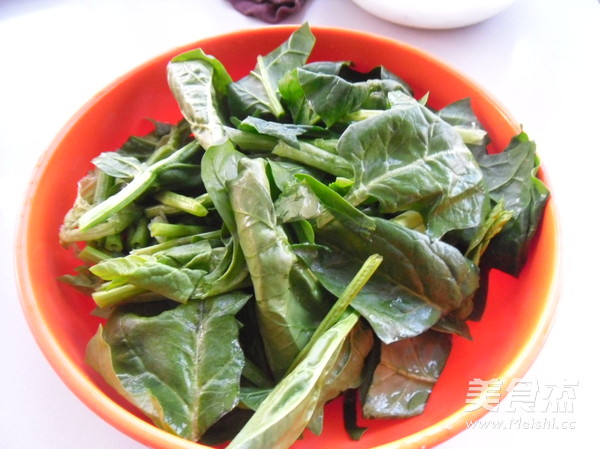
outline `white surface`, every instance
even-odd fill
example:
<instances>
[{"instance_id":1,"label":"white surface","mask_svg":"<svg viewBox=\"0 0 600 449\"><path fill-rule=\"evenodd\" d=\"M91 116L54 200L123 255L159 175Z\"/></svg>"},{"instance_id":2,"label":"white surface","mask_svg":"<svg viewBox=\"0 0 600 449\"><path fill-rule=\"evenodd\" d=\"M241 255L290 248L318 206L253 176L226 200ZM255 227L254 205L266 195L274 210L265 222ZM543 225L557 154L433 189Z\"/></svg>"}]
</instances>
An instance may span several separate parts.
<instances>
[{"instance_id":1,"label":"white surface","mask_svg":"<svg viewBox=\"0 0 600 449\"><path fill-rule=\"evenodd\" d=\"M557 418L576 422L573 430L468 430L440 446L444 449L588 446L587 442L596 441L599 394L597 386L598 322L598 220L599 111L600 4L595 0L520 0L491 20L466 28L449 31L428 31L405 28L373 17L348 0L309 0L302 12L285 23L308 21L314 25L331 25L374 32L419 46L448 62L488 89L523 123L527 132L535 139L551 181L561 217L563 244L563 285L558 314L551 335L528 377L543 386L560 379L578 383L573 413L554 416L540 412L524 414L527 419ZM142 447L102 421L77 400L53 372L33 340L21 312L13 275L13 238L19 206L35 162L64 123L92 95L116 77L160 52L187 42L236 29L263 26L262 22L238 14L226 0L0 0L0 281L3 288L0 333L0 449L40 448L51 449L133 449ZM506 423L516 415L502 409L487 418Z\"/></svg>"},{"instance_id":2,"label":"white surface","mask_svg":"<svg viewBox=\"0 0 600 449\"><path fill-rule=\"evenodd\" d=\"M352 0L367 11L380 18L402 25L427 29L451 29L475 24L494 16L512 4L515 0L456 0L450 1L442 0Z\"/></svg>"}]
</instances>

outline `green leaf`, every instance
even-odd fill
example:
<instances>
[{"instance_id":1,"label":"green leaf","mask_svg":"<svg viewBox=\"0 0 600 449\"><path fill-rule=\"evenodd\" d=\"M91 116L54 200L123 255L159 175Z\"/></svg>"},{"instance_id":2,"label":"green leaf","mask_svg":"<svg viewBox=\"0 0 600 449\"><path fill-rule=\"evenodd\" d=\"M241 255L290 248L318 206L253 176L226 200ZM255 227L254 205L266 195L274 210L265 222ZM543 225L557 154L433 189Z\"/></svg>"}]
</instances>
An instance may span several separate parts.
<instances>
[{"instance_id":1,"label":"green leaf","mask_svg":"<svg viewBox=\"0 0 600 449\"><path fill-rule=\"evenodd\" d=\"M363 83L351 83L338 76L334 75L324 74L302 69L298 69L297 73L298 81L311 107L320 117L325 123L327 127L331 127L347 114L360 108L367 98L369 94L369 89L367 85Z\"/></svg>"},{"instance_id":2,"label":"green leaf","mask_svg":"<svg viewBox=\"0 0 600 449\"><path fill-rule=\"evenodd\" d=\"M450 104L440 110L438 114L445 121L458 131L465 143L477 158L481 155L486 153L486 148L490 140L487 133L473 111L471 105L471 101L468 97Z\"/></svg>"},{"instance_id":3,"label":"green leaf","mask_svg":"<svg viewBox=\"0 0 600 449\"><path fill-rule=\"evenodd\" d=\"M241 247L252 279L259 313L258 317L268 359L276 378L280 378L287 370L300 350L307 342L317 325L322 313L317 286L305 283L311 283L310 278L302 277L305 282L299 283L294 281L295 277L303 268L292 250L284 230L278 225L274 207L270 194L270 187L266 173L265 162L261 159L241 159L239 176L228 184L231 204L234 214Z\"/></svg>"},{"instance_id":4,"label":"green leaf","mask_svg":"<svg viewBox=\"0 0 600 449\"><path fill-rule=\"evenodd\" d=\"M441 308L430 304L395 280L386 275L375 273L369 282L363 287L354 300L351 305L357 311L369 322L379 339L387 343L420 334L435 324L441 316ZM357 272L362 263L361 256L351 255L344 249L303 245L297 245L294 249L327 290L336 296L340 295L352 279L352 274ZM327 243L328 239L321 234L317 234L321 242Z\"/></svg>"},{"instance_id":5,"label":"green leaf","mask_svg":"<svg viewBox=\"0 0 600 449\"><path fill-rule=\"evenodd\" d=\"M190 124L195 137L206 150L213 145L221 143L225 139L224 120L221 104L227 87L232 81L229 75L223 66L216 58L206 55L200 48L182 54L172 59L167 66L167 76L170 88L184 116Z\"/></svg>"},{"instance_id":6,"label":"green leaf","mask_svg":"<svg viewBox=\"0 0 600 449\"><path fill-rule=\"evenodd\" d=\"M104 377L106 381L153 420L159 428L196 442L208 428L236 406L239 400L239 385L244 357L238 342L238 324L234 316L249 298L249 294L235 293L200 301L195 301L149 316L139 307L120 307L109 318L104 329L100 328L97 334L89 343L86 355L87 362Z\"/></svg>"},{"instance_id":7,"label":"green leaf","mask_svg":"<svg viewBox=\"0 0 600 449\"><path fill-rule=\"evenodd\" d=\"M133 178L142 168L140 161L137 158L129 156L123 156L116 152L106 152L101 154L92 161L94 165L107 174L116 178Z\"/></svg>"},{"instance_id":8,"label":"green leaf","mask_svg":"<svg viewBox=\"0 0 600 449\"><path fill-rule=\"evenodd\" d=\"M525 263L530 243L538 228L549 196L549 191L542 181L536 177L539 166L539 162L535 154L536 146L524 132L513 138L505 150L500 153L482 155L479 160L492 200L498 203L503 201L505 209L513 214L513 218L491 242L484 257L488 264L515 276L517 276Z\"/></svg>"},{"instance_id":9,"label":"green leaf","mask_svg":"<svg viewBox=\"0 0 600 449\"><path fill-rule=\"evenodd\" d=\"M498 233L500 233L512 217L513 213L505 209L503 200L502 200L496 204L482 225L478 228L470 242L469 246L465 252L465 255L473 260L478 266L482 256L492 240Z\"/></svg>"},{"instance_id":10,"label":"green leaf","mask_svg":"<svg viewBox=\"0 0 600 449\"><path fill-rule=\"evenodd\" d=\"M229 202L229 196L227 188L227 183L236 178L238 174L238 163L245 156L236 150L229 140L220 145L216 145L207 149L202 159L201 170L201 174L207 191L215 207L226 226L231 233L235 233L236 227L233 211Z\"/></svg>"},{"instance_id":11,"label":"green leaf","mask_svg":"<svg viewBox=\"0 0 600 449\"><path fill-rule=\"evenodd\" d=\"M284 104L291 114L292 119L295 124L306 125L311 125L317 123L320 118L316 112L312 108L306 96L298 78L298 68L288 72L287 74L283 76L279 83L278 88Z\"/></svg>"},{"instance_id":12,"label":"green leaf","mask_svg":"<svg viewBox=\"0 0 600 449\"><path fill-rule=\"evenodd\" d=\"M306 23L290 36L288 40L267 55L258 57L257 65L249 75L236 82L232 83L228 86L228 96L231 115L238 117L273 115L278 118L285 114L278 95L278 84L281 78L289 71L306 63L314 44L315 38Z\"/></svg>"},{"instance_id":13,"label":"green leaf","mask_svg":"<svg viewBox=\"0 0 600 449\"><path fill-rule=\"evenodd\" d=\"M529 249L532 241L540 224L550 193L541 180L534 178L531 185L532 196L529 204L517 217L513 218L491 242L484 255L485 260L494 267L517 277L526 262Z\"/></svg>"},{"instance_id":14,"label":"green leaf","mask_svg":"<svg viewBox=\"0 0 600 449\"><path fill-rule=\"evenodd\" d=\"M359 205L371 197L378 199L383 212L392 213L416 207L424 209L428 234L434 238L439 238L449 231L455 229L464 229L477 226L481 222L485 197L482 174L470 152L455 130L413 99L403 108L397 107L365 120L350 125L342 135L338 147L339 153L353 165L355 183L347 198L352 205Z\"/></svg>"},{"instance_id":15,"label":"green leaf","mask_svg":"<svg viewBox=\"0 0 600 449\"><path fill-rule=\"evenodd\" d=\"M321 393L324 387L327 377L338 360L341 348L347 336L358 321L358 315L354 313L349 313L325 333L298 366L280 382L260 405L256 412L244 427L231 442L227 449L286 449L299 437L313 415L321 399Z\"/></svg>"},{"instance_id":16,"label":"green leaf","mask_svg":"<svg viewBox=\"0 0 600 449\"><path fill-rule=\"evenodd\" d=\"M90 271L100 278L112 282L108 286L98 291L107 290L121 285L128 284L163 295L167 298L180 302L186 302L191 296L199 279L207 272L203 270L191 269L183 267L175 267L162 262L154 255L130 255L128 256L109 259L91 267Z\"/></svg>"},{"instance_id":17,"label":"green leaf","mask_svg":"<svg viewBox=\"0 0 600 449\"><path fill-rule=\"evenodd\" d=\"M369 217L351 205L330 188L307 176L297 175L309 185L335 219L331 221L323 228L316 231L316 242L342 254L330 262L334 266L344 257L351 263L357 260L363 261L373 253L381 254L383 261L375 277L383 275L387 278L390 285L396 285L391 297L399 296L393 301L407 301L402 305L398 304L398 309L410 312L419 303L447 312L460 306L465 299L471 296L478 287L479 275L477 267L456 248L439 240L433 240L425 234L377 217ZM427 323L434 316L436 312L421 309L420 315ZM407 329L411 328L413 322L407 324ZM383 297L390 298L390 294Z\"/></svg>"},{"instance_id":18,"label":"green leaf","mask_svg":"<svg viewBox=\"0 0 600 449\"><path fill-rule=\"evenodd\" d=\"M208 149L202 158L202 177L207 191L214 206L231 236L226 243L226 254L215 270L202 279L193 296L202 298L234 289L245 282L248 274L247 266L241 249L233 210L230 202L227 184L238 176L238 163L245 156L236 150L231 142L228 140L222 144L214 146Z\"/></svg>"},{"instance_id":19,"label":"green leaf","mask_svg":"<svg viewBox=\"0 0 600 449\"><path fill-rule=\"evenodd\" d=\"M323 429L324 413L324 408L326 403L342 394L345 390L358 388L361 384L363 380L363 370L366 358L372 348L374 340L372 331L365 325L360 322L358 322L345 340L334 364L327 374L326 378L321 390L319 400L308 427L315 435L320 435Z\"/></svg>"},{"instance_id":20,"label":"green leaf","mask_svg":"<svg viewBox=\"0 0 600 449\"><path fill-rule=\"evenodd\" d=\"M312 219L320 215L323 211L321 203L307 186L296 179L290 169L290 164L285 165L274 161L269 161L268 166L271 175L275 184L280 191L280 193L274 203L275 210L278 218L282 223L295 222Z\"/></svg>"},{"instance_id":21,"label":"green leaf","mask_svg":"<svg viewBox=\"0 0 600 449\"><path fill-rule=\"evenodd\" d=\"M283 100L292 117L294 123L298 124L309 125L315 124L319 121L320 117L312 108L300 83L298 76L299 67L288 72L280 81L278 87ZM316 73L332 75L338 75L343 68L349 64L348 62L317 61L312 63L306 64L301 69Z\"/></svg>"},{"instance_id":22,"label":"green leaf","mask_svg":"<svg viewBox=\"0 0 600 449\"><path fill-rule=\"evenodd\" d=\"M451 348L451 341L447 335L431 331L412 338L403 340L387 345L382 345L380 361L373 374L372 380L363 404L363 413L366 418L405 418L418 415L424 411L427 400L445 365Z\"/></svg>"},{"instance_id":23,"label":"green leaf","mask_svg":"<svg viewBox=\"0 0 600 449\"><path fill-rule=\"evenodd\" d=\"M532 180L536 170L536 144L530 140L522 133L513 139L505 150L499 153L482 155L478 159L491 199L497 202L503 201L505 208L516 216L530 204L533 195Z\"/></svg>"},{"instance_id":24,"label":"green leaf","mask_svg":"<svg viewBox=\"0 0 600 449\"><path fill-rule=\"evenodd\" d=\"M320 127L312 125L299 125L270 121L255 117L247 117L238 125L238 129L249 132L254 132L274 137L292 146L299 147L298 137L306 135L327 135L327 131Z\"/></svg>"}]
</instances>

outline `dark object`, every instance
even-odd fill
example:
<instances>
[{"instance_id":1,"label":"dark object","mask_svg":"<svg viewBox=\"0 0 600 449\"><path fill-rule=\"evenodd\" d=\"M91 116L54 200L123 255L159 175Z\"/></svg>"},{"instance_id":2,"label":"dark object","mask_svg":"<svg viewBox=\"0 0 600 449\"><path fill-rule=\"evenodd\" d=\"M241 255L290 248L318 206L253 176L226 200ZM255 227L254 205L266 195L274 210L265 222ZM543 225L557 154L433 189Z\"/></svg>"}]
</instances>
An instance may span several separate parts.
<instances>
[{"instance_id":1,"label":"dark object","mask_svg":"<svg viewBox=\"0 0 600 449\"><path fill-rule=\"evenodd\" d=\"M306 0L230 0L235 9L246 15L254 16L264 21L271 23L275 23L300 10L303 6Z\"/></svg>"}]
</instances>

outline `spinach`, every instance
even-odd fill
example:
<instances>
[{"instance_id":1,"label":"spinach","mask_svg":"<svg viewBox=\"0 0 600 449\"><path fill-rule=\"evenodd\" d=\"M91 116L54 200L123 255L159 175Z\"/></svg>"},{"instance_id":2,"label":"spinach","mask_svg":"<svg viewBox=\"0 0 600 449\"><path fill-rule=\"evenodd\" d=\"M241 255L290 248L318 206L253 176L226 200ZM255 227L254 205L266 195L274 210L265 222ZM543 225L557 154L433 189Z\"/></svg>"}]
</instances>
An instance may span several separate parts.
<instances>
[{"instance_id":1,"label":"spinach","mask_svg":"<svg viewBox=\"0 0 600 449\"><path fill-rule=\"evenodd\" d=\"M239 400L239 381L244 363L242 351L237 340L239 325L234 316L251 296L246 294L234 293L203 300L197 300L148 316L146 311L138 306L117 309L89 343L86 359L109 383L143 411L161 428L194 441L199 439L208 428L236 406Z\"/></svg>"},{"instance_id":2,"label":"spinach","mask_svg":"<svg viewBox=\"0 0 600 449\"><path fill-rule=\"evenodd\" d=\"M539 178L535 143L523 132L514 137L503 153L488 153L489 136L465 98L436 111L427 105L427 96L417 100L403 80L380 65L365 73L355 70L350 61L308 61L316 38L304 24L283 44L258 60L254 71L235 83L219 60L199 49L180 54L167 65L167 80L184 118L176 124L153 122L154 130L143 136L131 136L117 151L102 153L93 160L93 170L79 182L77 196L58 233L61 244L75 251L83 265L60 279L91 295L97 307L93 313L106 321L88 344L87 361L106 381L160 427L184 438L209 444L231 442L229 448L287 448L307 429L317 434L323 431L326 403L343 394L345 425L351 439L358 439L367 429L357 426L357 407L365 418L403 418L421 414L447 360L453 337L472 338L468 323L484 314L490 270L500 269L517 277L540 222L550 192Z\"/></svg>"},{"instance_id":3,"label":"spinach","mask_svg":"<svg viewBox=\"0 0 600 449\"><path fill-rule=\"evenodd\" d=\"M169 84L173 93L181 108L181 112L190 124L195 136L205 149L222 141L225 137L224 126L224 119L220 110L219 103L224 96L227 87L232 81L226 70L216 58L206 55L200 48L180 55L175 58L169 63L167 72Z\"/></svg>"},{"instance_id":4,"label":"spinach","mask_svg":"<svg viewBox=\"0 0 600 449\"><path fill-rule=\"evenodd\" d=\"M450 339L446 335L438 334L433 331L429 331L413 338L401 340L389 345L382 344L379 362L376 367L364 401L363 412L367 418L405 418L421 414L435 384L441 374L450 352L451 344Z\"/></svg>"},{"instance_id":5,"label":"spinach","mask_svg":"<svg viewBox=\"0 0 600 449\"><path fill-rule=\"evenodd\" d=\"M233 117L260 116L272 115L276 117L282 117L285 113L278 92L278 82L287 72L306 63L314 44L315 39L306 23L292 34L288 40L279 47L267 55L258 57L257 64L253 71L247 76L228 86L228 96L231 113Z\"/></svg>"},{"instance_id":6,"label":"spinach","mask_svg":"<svg viewBox=\"0 0 600 449\"><path fill-rule=\"evenodd\" d=\"M477 226L481 221L485 195L482 174L474 158L454 129L413 99L406 108L394 108L368 119L350 125L342 135L338 147L340 154L352 163L355 181L347 200L354 205L360 205L371 196L378 199L384 212L391 213L416 207L424 211L427 224L427 232L436 239L453 229L463 229Z\"/></svg>"},{"instance_id":7,"label":"spinach","mask_svg":"<svg viewBox=\"0 0 600 449\"><path fill-rule=\"evenodd\" d=\"M319 312L320 302L318 288L310 278L305 278L306 283L293 282L294 276L300 272L301 268L283 229L278 225L274 206L271 201L269 183L264 162L260 159L241 159L238 177L229 183L230 200L241 245L253 283L259 315L259 321L268 359L276 378L280 378L288 368L310 337L321 317Z\"/></svg>"},{"instance_id":8,"label":"spinach","mask_svg":"<svg viewBox=\"0 0 600 449\"><path fill-rule=\"evenodd\" d=\"M359 316L354 313L348 313L322 336L300 364L273 389L260 405L253 416L232 441L228 447L230 449L242 448L249 449L253 448L260 449L268 447L273 449L289 447L301 434L322 400L321 396L328 373L333 369L336 364L342 346L347 336L359 320Z\"/></svg>"}]
</instances>

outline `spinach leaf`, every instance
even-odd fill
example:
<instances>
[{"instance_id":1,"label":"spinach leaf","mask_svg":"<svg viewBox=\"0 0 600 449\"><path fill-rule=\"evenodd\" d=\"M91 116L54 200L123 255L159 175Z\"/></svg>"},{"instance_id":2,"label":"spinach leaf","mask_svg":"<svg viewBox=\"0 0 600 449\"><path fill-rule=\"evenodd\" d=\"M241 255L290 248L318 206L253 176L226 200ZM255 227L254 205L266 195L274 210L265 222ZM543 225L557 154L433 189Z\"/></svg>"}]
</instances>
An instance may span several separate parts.
<instances>
[{"instance_id":1,"label":"spinach leaf","mask_svg":"<svg viewBox=\"0 0 600 449\"><path fill-rule=\"evenodd\" d=\"M366 418L405 418L421 414L430 395L433 387L437 381L446 363L451 347L451 340L445 335L430 331L416 337L381 346L381 355L363 404L363 413Z\"/></svg>"},{"instance_id":2,"label":"spinach leaf","mask_svg":"<svg viewBox=\"0 0 600 449\"><path fill-rule=\"evenodd\" d=\"M374 341L373 334L370 329L359 321L344 341L336 360L326 377L320 393L320 397L308 427L314 434L320 435L323 429L324 411L324 407L327 402L337 397L345 391L349 389L354 389L359 387L363 380L362 374L366 357L371 350Z\"/></svg>"},{"instance_id":3,"label":"spinach leaf","mask_svg":"<svg viewBox=\"0 0 600 449\"><path fill-rule=\"evenodd\" d=\"M299 437L313 415L320 401L322 391L328 375L337 362L344 341L359 319L358 314L349 313L322 336L300 364L287 376L278 383L273 390L260 405L256 412L244 427L231 442L227 449L283 449L287 448Z\"/></svg>"},{"instance_id":4,"label":"spinach leaf","mask_svg":"<svg viewBox=\"0 0 600 449\"><path fill-rule=\"evenodd\" d=\"M165 263L165 258L161 258L154 255L129 255L124 257L112 258L101 262L91 267L90 271L98 277L111 283L94 293L93 297L97 300L102 297L102 293L122 285L128 284L160 294L167 298L180 302L187 302L191 296L200 278L206 274L206 270L195 268L189 268L185 266L172 266L176 264ZM168 258L169 263L176 260Z\"/></svg>"},{"instance_id":5,"label":"spinach leaf","mask_svg":"<svg viewBox=\"0 0 600 449\"><path fill-rule=\"evenodd\" d=\"M490 192L491 199L496 202L503 202L505 208L513 214L513 218L491 242L484 257L490 265L515 276L519 273L526 261L526 256L532 239L539 226L543 212L549 196L549 191L542 181L536 177L539 166L539 162L535 154L536 146L525 133L521 133L513 138L505 150L500 153L482 155L479 160L485 180Z\"/></svg>"},{"instance_id":6,"label":"spinach leaf","mask_svg":"<svg viewBox=\"0 0 600 449\"><path fill-rule=\"evenodd\" d=\"M101 223L136 200L150 189L154 187L157 177L171 166L181 162L192 156L198 150L199 146L196 142L191 142L176 151L167 157L145 167L121 190L85 212L79 218L79 226L81 230L85 231Z\"/></svg>"},{"instance_id":7,"label":"spinach leaf","mask_svg":"<svg viewBox=\"0 0 600 449\"><path fill-rule=\"evenodd\" d=\"M225 121L221 104L227 87L232 81L229 75L223 66L216 58L206 55L200 48L179 55L171 60L167 67L167 74L169 85L174 96L178 103L182 113L189 123L196 138L205 149L221 142L225 137L225 132L223 128Z\"/></svg>"},{"instance_id":8,"label":"spinach leaf","mask_svg":"<svg viewBox=\"0 0 600 449\"><path fill-rule=\"evenodd\" d=\"M541 180L533 177L531 184L531 200L526 208L516 217L512 219L496 237L492 240L483 257L490 265L514 276L518 276L526 262L529 248L539 226L550 194L548 189Z\"/></svg>"},{"instance_id":9,"label":"spinach leaf","mask_svg":"<svg viewBox=\"0 0 600 449\"><path fill-rule=\"evenodd\" d=\"M236 178L238 174L238 163L245 156L236 150L232 143L228 140L220 145L216 145L207 149L202 159L201 170L201 174L205 187L214 206L218 212L229 232L235 233L236 227L233 212L229 200L229 196L226 184Z\"/></svg>"},{"instance_id":10,"label":"spinach leaf","mask_svg":"<svg viewBox=\"0 0 600 449\"><path fill-rule=\"evenodd\" d=\"M129 156L123 156L116 152L106 152L101 154L92 161L93 164L108 175L117 178L132 178L142 169L140 161L137 158Z\"/></svg>"},{"instance_id":11,"label":"spinach leaf","mask_svg":"<svg viewBox=\"0 0 600 449\"><path fill-rule=\"evenodd\" d=\"M532 180L537 170L536 155L536 146L534 142L530 141L525 133L521 133L513 138L505 150L499 153L481 155L478 159L490 196L496 203L502 201L506 209L510 211L516 216L530 204L533 195Z\"/></svg>"},{"instance_id":12,"label":"spinach leaf","mask_svg":"<svg viewBox=\"0 0 600 449\"><path fill-rule=\"evenodd\" d=\"M398 287L393 292L403 301L409 302L400 309L411 310L417 300L446 312L458 308L466 298L470 297L478 287L479 275L477 267L459 251L450 245L438 240L433 240L425 234L377 217L370 217L355 208L334 191L313 178L303 175L296 175L309 185L335 219L322 228L316 230L316 241L342 254L350 261L359 260L364 261L370 255L374 253L380 254L384 260L376 275L384 275ZM428 320L432 317L430 313L418 314Z\"/></svg>"},{"instance_id":13,"label":"spinach leaf","mask_svg":"<svg viewBox=\"0 0 600 449\"><path fill-rule=\"evenodd\" d=\"M157 182L161 189L179 190L184 189L189 190L193 189L197 192L203 190L203 185L200 173L201 173L201 168L199 164L187 163L177 163L179 164L174 164L166 170L158 175Z\"/></svg>"},{"instance_id":14,"label":"spinach leaf","mask_svg":"<svg viewBox=\"0 0 600 449\"><path fill-rule=\"evenodd\" d=\"M342 135L338 145L338 152L353 165L355 182L347 198L352 205L359 205L372 196L379 201L384 212L391 213L420 206L423 210L427 225L427 233L434 238L439 238L449 231L455 229L464 229L478 226L482 219L485 196L482 174L474 158L453 128L413 99L405 108L397 107L365 120L350 125Z\"/></svg>"},{"instance_id":15,"label":"spinach leaf","mask_svg":"<svg viewBox=\"0 0 600 449\"><path fill-rule=\"evenodd\" d=\"M278 84L281 78L289 71L306 63L315 41L314 36L306 23L296 31L282 45L265 56L259 56L254 70L247 76L236 82L232 83L228 86L228 97L231 114L236 117L257 116L263 116L272 115L276 117L282 117L285 113L278 94Z\"/></svg>"},{"instance_id":16,"label":"spinach leaf","mask_svg":"<svg viewBox=\"0 0 600 449\"><path fill-rule=\"evenodd\" d=\"M441 316L442 309L428 303L395 280L384 274L375 273L368 283L362 289L351 304L353 309L357 311L369 322L379 339L388 343L420 334L435 324ZM357 272L362 262L362 258L354 255L350 255L342 249L319 246L298 245L293 248L327 290L336 296L340 295L351 280L352 274ZM324 243L329 241L322 234L318 234L319 240ZM343 229L339 229L345 239L347 232Z\"/></svg>"},{"instance_id":17,"label":"spinach leaf","mask_svg":"<svg viewBox=\"0 0 600 449\"><path fill-rule=\"evenodd\" d=\"M278 87L281 97L286 108L290 113L293 123L301 125L312 125L317 123L320 119L319 115L313 110L306 96L298 78L298 68L290 71L280 79Z\"/></svg>"},{"instance_id":18,"label":"spinach leaf","mask_svg":"<svg viewBox=\"0 0 600 449\"><path fill-rule=\"evenodd\" d=\"M273 161L269 161L269 169L274 182L280 191L274 203L276 214L278 218L282 223L295 222L317 218L323 211L322 205L313 193L304 183L299 182L289 170L289 164L285 166L278 162Z\"/></svg>"},{"instance_id":19,"label":"spinach leaf","mask_svg":"<svg viewBox=\"0 0 600 449\"><path fill-rule=\"evenodd\" d=\"M317 61L292 70L282 77L279 83L278 87L285 106L290 113L294 123L299 124L311 125L317 123L320 119L319 115L314 111L305 93L298 76L298 71L300 69L324 75L338 75L343 68L350 64L347 62Z\"/></svg>"},{"instance_id":20,"label":"spinach leaf","mask_svg":"<svg viewBox=\"0 0 600 449\"><path fill-rule=\"evenodd\" d=\"M238 340L238 324L234 316L251 296L240 293L233 293L199 301L192 301L156 315L146 316L141 309L131 306L117 308L109 318L104 328L100 327L98 332L88 345L86 360L112 386L153 420L158 427L196 442L208 428L236 406L239 400L239 385L244 359Z\"/></svg>"},{"instance_id":21,"label":"spinach leaf","mask_svg":"<svg viewBox=\"0 0 600 449\"><path fill-rule=\"evenodd\" d=\"M205 153L202 159L201 172L205 187L213 204L231 237L225 241L226 254L214 271L202 278L193 296L202 298L234 289L245 282L248 274L246 263L241 249L233 210L229 200L229 195L227 184L238 176L238 163L244 156L236 150L228 139L223 144L210 147Z\"/></svg>"},{"instance_id":22,"label":"spinach leaf","mask_svg":"<svg viewBox=\"0 0 600 449\"><path fill-rule=\"evenodd\" d=\"M338 76L320 73L316 73L310 70L298 69L297 72L298 82L311 107L319 116L323 120L327 127L331 127L343 117L349 113L359 109L370 93L367 84L359 84L351 83Z\"/></svg>"},{"instance_id":23,"label":"spinach leaf","mask_svg":"<svg viewBox=\"0 0 600 449\"><path fill-rule=\"evenodd\" d=\"M309 134L314 136L317 135L327 135L326 130L320 127L312 125L299 125L270 121L255 117L247 117L238 125L238 129L243 131L254 132L274 137L281 140L287 144L295 147L299 147L298 137Z\"/></svg>"},{"instance_id":24,"label":"spinach leaf","mask_svg":"<svg viewBox=\"0 0 600 449\"><path fill-rule=\"evenodd\" d=\"M486 148L490 141L488 134L474 113L471 106L471 100L467 98L452 103L441 109L438 113L440 117L458 131L465 143L473 153L477 159L482 155L486 153Z\"/></svg>"},{"instance_id":25,"label":"spinach leaf","mask_svg":"<svg viewBox=\"0 0 600 449\"><path fill-rule=\"evenodd\" d=\"M278 225L275 210L270 194L270 186L266 173L265 162L261 159L241 159L238 177L228 183L229 194L241 246L253 283L257 306L259 313L258 317L269 363L276 379L280 379L294 360L300 350L307 342L322 316L322 302L316 282L307 277L301 276L302 266L292 250L284 230Z\"/></svg>"}]
</instances>

